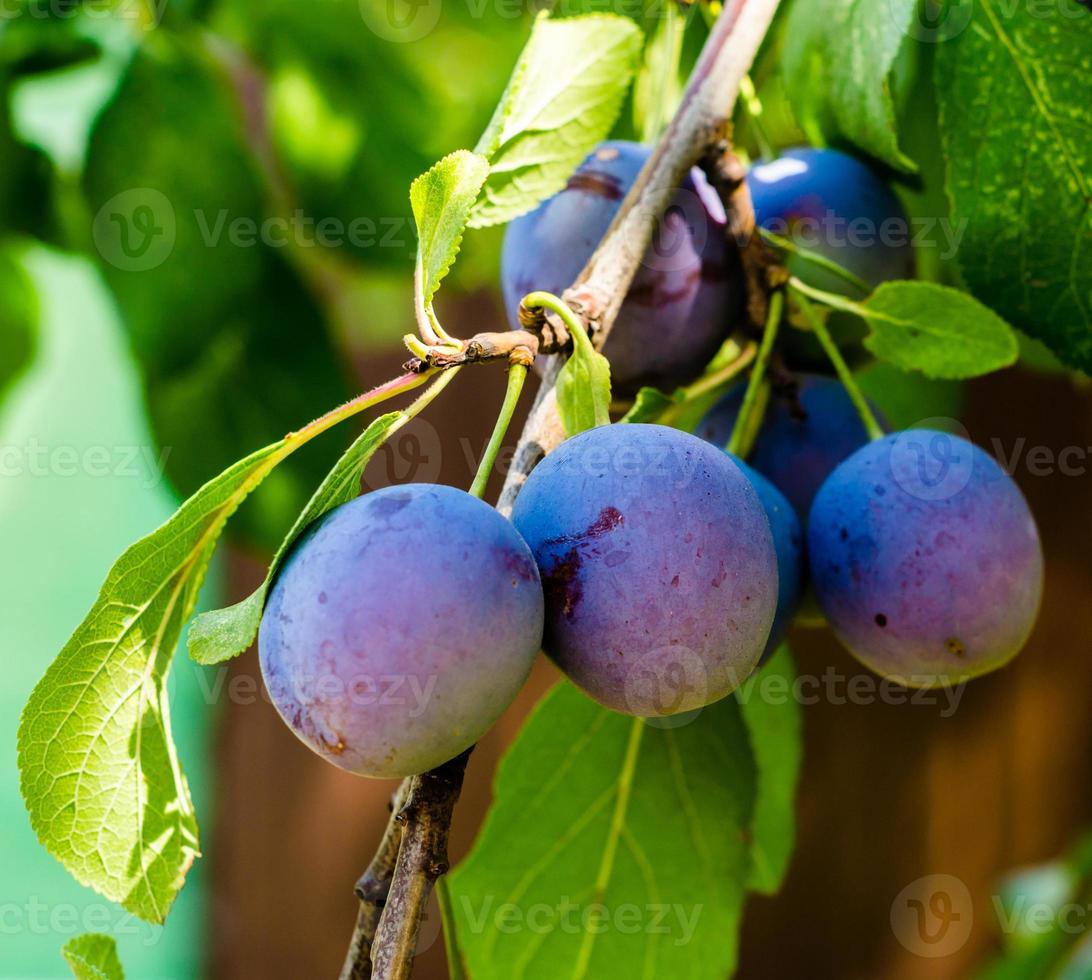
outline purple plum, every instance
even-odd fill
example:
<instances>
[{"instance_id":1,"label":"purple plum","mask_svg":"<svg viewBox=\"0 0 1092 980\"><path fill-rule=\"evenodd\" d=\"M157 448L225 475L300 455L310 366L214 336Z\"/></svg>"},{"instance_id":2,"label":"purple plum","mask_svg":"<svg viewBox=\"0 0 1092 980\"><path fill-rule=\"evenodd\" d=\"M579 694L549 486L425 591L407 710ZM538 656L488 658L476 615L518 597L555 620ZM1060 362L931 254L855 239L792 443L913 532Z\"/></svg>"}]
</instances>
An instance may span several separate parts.
<instances>
[{"instance_id":1,"label":"purple plum","mask_svg":"<svg viewBox=\"0 0 1092 980\"><path fill-rule=\"evenodd\" d=\"M847 648L867 667L911 687L929 687L954 685L1002 667L1022 649L1034 625L1042 593L1043 561L1037 525L1019 488L992 457L962 438L924 428L890 435L859 450L837 468L816 496L808 524L808 552L814 589L830 624Z\"/></svg>"},{"instance_id":2,"label":"purple plum","mask_svg":"<svg viewBox=\"0 0 1092 980\"><path fill-rule=\"evenodd\" d=\"M516 503L512 520L531 548L541 572L546 596L545 650L577 685L610 709L641 717L660 717L695 710L726 696L753 672L768 642L778 600L777 561L768 519L750 482L726 453L690 435L659 425L618 424L589 430L565 442L534 469Z\"/></svg>"},{"instance_id":3,"label":"purple plum","mask_svg":"<svg viewBox=\"0 0 1092 980\"><path fill-rule=\"evenodd\" d=\"M399 777L424 772L458 755L478 740L507 708L523 684L541 644L544 610L542 587L533 556L511 523L478 499L452 487L415 484L386 488L355 499L324 516L298 543L282 567L269 596L259 632L260 663L267 688L281 717L302 741L328 761L351 772L371 777Z\"/></svg>"},{"instance_id":4,"label":"purple plum","mask_svg":"<svg viewBox=\"0 0 1092 980\"><path fill-rule=\"evenodd\" d=\"M700 170L695 168L676 193L642 262L603 351L611 363L614 390L628 396L645 384L670 390L696 377L720 347L742 311L745 295L738 255L726 240L724 207ZM523 296L537 289L560 294L572 284L594 251L651 151L646 146L615 140L603 144L584 161L561 192L509 224L503 245L501 279L510 325L519 327L518 310Z\"/></svg>"}]
</instances>

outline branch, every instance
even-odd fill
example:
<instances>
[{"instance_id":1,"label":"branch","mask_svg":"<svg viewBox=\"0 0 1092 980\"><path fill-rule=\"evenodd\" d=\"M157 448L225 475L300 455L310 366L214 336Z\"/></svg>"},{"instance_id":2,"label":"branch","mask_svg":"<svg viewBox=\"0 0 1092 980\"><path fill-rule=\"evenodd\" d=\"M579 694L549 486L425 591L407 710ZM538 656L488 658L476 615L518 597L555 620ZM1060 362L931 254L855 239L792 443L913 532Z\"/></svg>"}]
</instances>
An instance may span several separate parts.
<instances>
[{"instance_id":1,"label":"branch","mask_svg":"<svg viewBox=\"0 0 1092 980\"><path fill-rule=\"evenodd\" d=\"M453 811L462 786L465 769L471 749L437 768L404 781L406 797L404 806L392 816L392 823L400 823L402 828L397 860L375 936L372 958L374 964L372 976L377 980L408 980L411 974L421 917L436 879L448 871L448 837Z\"/></svg>"},{"instance_id":2,"label":"branch","mask_svg":"<svg viewBox=\"0 0 1092 980\"><path fill-rule=\"evenodd\" d=\"M729 0L711 31L673 120L645 165L594 255L563 299L582 317L597 349L603 346L660 218L689 169L710 152L728 153L728 124L742 83L770 26L780 0ZM447 870L447 836L454 805L460 791L469 750L452 762L403 783L407 804L394 815L372 867L386 867L389 849L398 844L397 864L383 894L383 907L376 932L368 933L377 900L363 900L363 908L342 980L361 980L369 976L386 980L402 980L410 975L420 919L435 880ZM536 462L562 442L565 434L557 411L555 385L562 361L556 354L548 360L539 391L522 433L497 506L506 516ZM504 357L506 342L490 334L479 352ZM740 197L750 202L738 186L729 200L729 212ZM565 337L563 329L550 318L554 337Z\"/></svg>"},{"instance_id":3,"label":"branch","mask_svg":"<svg viewBox=\"0 0 1092 980\"><path fill-rule=\"evenodd\" d=\"M658 223L677 188L694 164L719 147L721 157L728 153L727 131L742 81L750 69L778 7L780 0L729 0L714 25L688 83L676 115L631 188L599 246L572 287L562 296L571 308L584 319L597 349L602 349ZM503 514L510 514L517 495L537 462L561 443L565 435L557 411L554 389L561 362L557 355L549 360L536 400L522 434L497 507ZM752 230L754 221L745 184L738 184L727 202L733 207L744 201ZM738 227L730 209L730 232Z\"/></svg>"}]
</instances>

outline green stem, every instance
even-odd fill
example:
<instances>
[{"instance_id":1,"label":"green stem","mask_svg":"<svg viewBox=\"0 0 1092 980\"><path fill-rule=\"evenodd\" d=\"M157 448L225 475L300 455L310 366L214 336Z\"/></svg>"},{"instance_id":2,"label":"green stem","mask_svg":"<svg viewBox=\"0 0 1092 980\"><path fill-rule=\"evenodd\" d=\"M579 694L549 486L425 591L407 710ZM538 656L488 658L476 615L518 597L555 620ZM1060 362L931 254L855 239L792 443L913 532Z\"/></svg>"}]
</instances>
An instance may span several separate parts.
<instances>
[{"instance_id":1,"label":"green stem","mask_svg":"<svg viewBox=\"0 0 1092 980\"><path fill-rule=\"evenodd\" d=\"M577 317L564 301L551 293L539 291L528 294L523 299L523 305L529 308L544 308L558 315L566 327L572 339L575 353L591 358L598 353L593 346L581 319ZM610 425L609 408L597 404L595 424L601 426Z\"/></svg>"},{"instance_id":2,"label":"green stem","mask_svg":"<svg viewBox=\"0 0 1092 980\"><path fill-rule=\"evenodd\" d=\"M667 408L658 420L660 424L671 426L675 424L684 408L694 401L712 392L723 388L751 364L756 357L757 345L749 342L744 348L740 349L737 356L727 364L701 377L690 385L676 391L676 403Z\"/></svg>"},{"instance_id":3,"label":"green stem","mask_svg":"<svg viewBox=\"0 0 1092 980\"><path fill-rule=\"evenodd\" d=\"M747 114L750 128L760 152L764 158L772 159L775 153L772 141L762 119L764 108L750 75L745 75L741 81L740 92L741 102Z\"/></svg>"},{"instance_id":4,"label":"green stem","mask_svg":"<svg viewBox=\"0 0 1092 980\"><path fill-rule=\"evenodd\" d=\"M508 371L506 394L492 434L479 465L475 478L469 492L480 499L484 497L489 478L506 435L526 379L528 371L526 364L510 363Z\"/></svg>"},{"instance_id":5,"label":"green stem","mask_svg":"<svg viewBox=\"0 0 1092 980\"><path fill-rule=\"evenodd\" d=\"M810 286L795 276L791 278L790 285L798 297L802 295L826 306L867 319L868 310L862 305L845 297Z\"/></svg>"},{"instance_id":6,"label":"green stem","mask_svg":"<svg viewBox=\"0 0 1092 980\"><path fill-rule=\"evenodd\" d=\"M728 452L740 457L745 456L749 448L749 434L757 431L759 424L756 417L759 413L766 370L774 347L784 308L784 294L779 290L770 297L768 316L755 363L742 405L727 447Z\"/></svg>"},{"instance_id":7,"label":"green stem","mask_svg":"<svg viewBox=\"0 0 1092 980\"><path fill-rule=\"evenodd\" d=\"M820 293L804 286L794 277L790 282L790 287L793 291L795 301L806 318L859 414L871 440L882 439L885 434L841 354L829 333L824 322L807 297L813 292Z\"/></svg>"},{"instance_id":8,"label":"green stem","mask_svg":"<svg viewBox=\"0 0 1092 980\"><path fill-rule=\"evenodd\" d=\"M449 980L466 980L466 974L461 952L458 946L457 937L457 925L450 890L447 885L447 875L440 877L436 883L436 892L441 916L449 976Z\"/></svg>"},{"instance_id":9,"label":"green stem","mask_svg":"<svg viewBox=\"0 0 1092 980\"><path fill-rule=\"evenodd\" d=\"M853 273L832 260L816 252L801 247L791 240L768 230L760 228L759 233L766 242L777 249L785 251L840 278L866 295L872 292L872 287Z\"/></svg>"}]
</instances>

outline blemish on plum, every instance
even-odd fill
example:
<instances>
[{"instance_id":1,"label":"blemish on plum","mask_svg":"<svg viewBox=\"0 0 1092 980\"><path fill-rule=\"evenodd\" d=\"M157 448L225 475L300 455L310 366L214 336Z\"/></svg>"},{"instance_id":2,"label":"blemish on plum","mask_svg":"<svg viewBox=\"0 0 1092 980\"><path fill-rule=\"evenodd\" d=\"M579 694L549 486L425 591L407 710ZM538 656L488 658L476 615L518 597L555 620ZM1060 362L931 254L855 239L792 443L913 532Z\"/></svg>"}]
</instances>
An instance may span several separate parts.
<instances>
[{"instance_id":1,"label":"blemish on plum","mask_svg":"<svg viewBox=\"0 0 1092 980\"><path fill-rule=\"evenodd\" d=\"M317 597L318 604L326 604L328 600L328 596L324 591L320 591Z\"/></svg>"},{"instance_id":2,"label":"blemish on plum","mask_svg":"<svg viewBox=\"0 0 1092 980\"><path fill-rule=\"evenodd\" d=\"M524 555L509 548L498 548L494 551L504 568L518 580L529 582L535 581L536 571L534 564ZM519 583L513 580L513 587Z\"/></svg>"},{"instance_id":3,"label":"blemish on plum","mask_svg":"<svg viewBox=\"0 0 1092 980\"><path fill-rule=\"evenodd\" d=\"M875 624L881 628L886 627L888 622L887 616L883 613L877 613L874 618Z\"/></svg>"},{"instance_id":4,"label":"blemish on plum","mask_svg":"<svg viewBox=\"0 0 1092 980\"><path fill-rule=\"evenodd\" d=\"M619 201L624 197L624 192L618 179L610 174L594 171L586 171L574 173L567 183L567 190L576 190L602 197L608 200Z\"/></svg>"},{"instance_id":5,"label":"blemish on plum","mask_svg":"<svg viewBox=\"0 0 1092 980\"><path fill-rule=\"evenodd\" d=\"M579 574L583 561L577 550L573 549L557 562L543 578L543 588L548 605L559 608L567 619L572 619L583 597L583 593L579 581Z\"/></svg>"},{"instance_id":6,"label":"blemish on plum","mask_svg":"<svg viewBox=\"0 0 1092 980\"><path fill-rule=\"evenodd\" d=\"M961 658L966 656L967 652L966 648L962 641L957 637L951 637L946 641L945 645L948 651L955 656Z\"/></svg>"}]
</instances>

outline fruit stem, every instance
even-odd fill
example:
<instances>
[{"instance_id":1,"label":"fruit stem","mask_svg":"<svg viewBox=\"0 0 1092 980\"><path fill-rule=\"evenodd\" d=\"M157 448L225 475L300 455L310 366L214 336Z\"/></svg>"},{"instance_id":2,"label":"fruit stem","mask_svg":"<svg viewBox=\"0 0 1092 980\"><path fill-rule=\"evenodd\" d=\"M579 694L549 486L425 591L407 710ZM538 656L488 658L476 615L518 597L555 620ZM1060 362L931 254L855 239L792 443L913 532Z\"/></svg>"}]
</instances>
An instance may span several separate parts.
<instances>
[{"instance_id":1,"label":"fruit stem","mask_svg":"<svg viewBox=\"0 0 1092 980\"><path fill-rule=\"evenodd\" d=\"M790 287L793 291L794 299L808 321L855 407L870 437L873 441L883 438L885 434L836 345L830 335L824 322L807 297L805 289L811 293L810 287L800 288L803 284L794 277L790 282Z\"/></svg>"},{"instance_id":2,"label":"fruit stem","mask_svg":"<svg viewBox=\"0 0 1092 980\"><path fill-rule=\"evenodd\" d=\"M802 295L831 308L858 316L866 319L868 311L863 305L848 298L810 286L795 276L791 278L790 285L796 294L798 299ZM866 285L867 292L871 291Z\"/></svg>"},{"instance_id":3,"label":"fruit stem","mask_svg":"<svg viewBox=\"0 0 1092 980\"><path fill-rule=\"evenodd\" d=\"M765 374L774 346L781 321L784 307L784 294L779 290L771 295L767 320L758 352L741 408L726 448L729 453L742 458L748 454L760 425L760 416L764 413L766 400L761 396L765 386Z\"/></svg>"},{"instance_id":4,"label":"fruit stem","mask_svg":"<svg viewBox=\"0 0 1092 980\"><path fill-rule=\"evenodd\" d=\"M790 239L759 227L759 234L773 248L787 252L840 278L857 289L864 295L871 293L872 289L866 282L847 269L827 257L808 249L803 248Z\"/></svg>"},{"instance_id":5,"label":"fruit stem","mask_svg":"<svg viewBox=\"0 0 1092 980\"><path fill-rule=\"evenodd\" d=\"M509 427L527 377L528 367L524 363L511 362L508 369L506 394L493 431L482 458L470 490L470 494L480 499L484 497L489 478Z\"/></svg>"}]
</instances>

